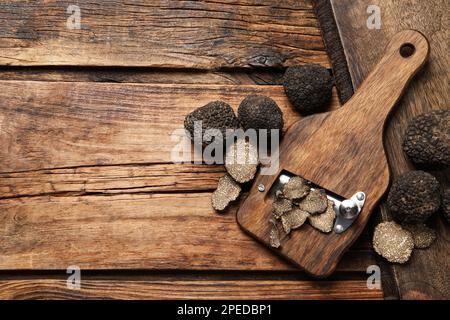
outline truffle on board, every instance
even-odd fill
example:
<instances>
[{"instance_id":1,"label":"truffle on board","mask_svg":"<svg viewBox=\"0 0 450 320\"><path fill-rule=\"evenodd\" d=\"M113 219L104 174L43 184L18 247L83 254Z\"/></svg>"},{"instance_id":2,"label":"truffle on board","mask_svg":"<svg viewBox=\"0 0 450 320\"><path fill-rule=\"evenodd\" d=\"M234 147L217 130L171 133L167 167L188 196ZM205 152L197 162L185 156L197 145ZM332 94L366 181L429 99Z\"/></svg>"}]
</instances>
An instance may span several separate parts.
<instances>
[{"instance_id":1,"label":"truffle on board","mask_svg":"<svg viewBox=\"0 0 450 320\"><path fill-rule=\"evenodd\" d=\"M267 129L267 137L270 137L270 129L275 129L280 130L279 134L281 137L281 131L283 128L284 123L283 118L283 113L275 101L268 97L259 95L250 95L241 102L237 112L239 121L245 130L254 129L259 133L259 129Z\"/></svg>"},{"instance_id":2,"label":"truffle on board","mask_svg":"<svg viewBox=\"0 0 450 320\"><path fill-rule=\"evenodd\" d=\"M273 202L273 216L277 219L279 219L282 215L291 210L292 210L293 206L292 202L290 200L282 198L276 198Z\"/></svg>"},{"instance_id":3,"label":"truffle on board","mask_svg":"<svg viewBox=\"0 0 450 320\"><path fill-rule=\"evenodd\" d=\"M333 201L328 200L328 206L325 212L320 214L312 215L308 216L308 220L311 226L317 229L322 232L327 233L331 232L333 228L335 217L336 219L336 214L334 208Z\"/></svg>"},{"instance_id":4,"label":"truffle on board","mask_svg":"<svg viewBox=\"0 0 450 320\"><path fill-rule=\"evenodd\" d=\"M446 222L450 223L450 189L447 189L443 191L442 196L442 211L444 218L448 221Z\"/></svg>"},{"instance_id":5,"label":"truffle on board","mask_svg":"<svg viewBox=\"0 0 450 320\"><path fill-rule=\"evenodd\" d=\"M424 224L408 224L402 226L404 229L410 232L413 238L415 248L423 249L427 248L435 241L436 237L436 232L432 229L428 227Z\"/></svg>"},{"instance_id":6,"label":"truffle on board","mask_svg":"<svg viewBox=\"0 0 450 320\"><path fill-rule=\"evenodd\" d=\"M213 192L212 197L212 204L213 208L219 211L225 210L231 202L236 200L238 198L241 191L241 187L227 174L220 178L217 189Z\"/></svg>"},{"instance_id":7,"label":"truffle on board","mask_svg":"<svg viewBox=\"0 0 450 320\"><path fill-rule=\"evenodd\" d=\"M403 144L403 150L414 163L419 165L438 166L446 167L450 165L450 110L437 110L422 114L412 119L409 124L405 133Z\"/></svg>"},{"instance_id":8,"label":"truffle on board","mask_svg":"<svg viewBox=\"0 0 450 320\"><path fill-rule=\"evenodd\" d=\"M294 200L298 200L303 198L308 195L310 191L310 187L305 179L302 178L298 176L293 176L295 177L291 177L289 181L285 184L282 191L284 196L289 199Z\"/></svg>"},{"instance_id":9,"label":"truffle on board","mask_svg":"<svg viewBox=\"0 0 450 320\"><path fill-rule=\"evenodd\" d=\"M393 183L388 195L387 201L388 207L392 213L395 220L401 223L423 223L434 213L440 208L440 187L439 183L434 176L426 172L417 170L408 172L402 175Z\"/></svg>"},{"instance_id":10,"label":"truffle on board","mask_svg":"<svg viewBox=\"0 0 450 320\"><path fill-rule=\"evenodd\" d=\"M305 211L306 211L312 215L322 213L327 209L328 205L328 201L325 190L321 189L313 189L299 204L299 208Z\"/></svg>"},{"instance_id":11,"label":"truffle on board","mask_svg":"<svg viewBox=\"0 0 450 320\"><path fill-rule=\"evenodd\" d=\"M286 234L289 234L291 230L296 229L303 225L306 220L309 216L309 213L300 209L295 207L291 210L285 213L281 216L281 220L283 228Z\"/></svg>"},{"instance_id":12,"label":"truffle on board","mask_svg":"<svg viewBox=\"0 0 450 320\"><path fill-rule=\"evenodd\" d=\"M278 248L279 248L281 244L280 241L280 237L279 232L276 221L272 220L270 220L270 222L272 225L270 231L269 238L271 247Z\"/></svg>"},{"instance_id":13,"label":"truffle on board","mask_svg":"<svg viewBox=\"0 0 450 320\"><path fill-rule=\"evenodd\" d=\"M383 222L377 225L374 232L373 241L373 246L376 252L390 262L397 263L406 263L410 257L414 247L413 237L409 231L402 229L403 227L392 221L390 222Z\"/></svg>"},{"instance_id":14,"label":"truffle on board","mask_svg":"<svg viewBox=\"0 0 450 320\"><path fill-rule=\"evenodd\" d=\"M195 110L186 116L184 123L184 126L193 141L195 135L200 136L201 134L203 145L207 145L214 141L213 135L205 131L213 129L219 130L224 140L226 137L226 129L236 129L240 127L239 122L232 108L227 103L220 101L213 101ZM202 128L201 133L195 126L195 121L202 121ZM218 140L213 142L219 142Z\"/></svg>"},{"instance_id":15,"label":"truffle on board","mask_svg":"<svg viewBox=\"0 0 450 320\"><path fill-rule=\"evenodd\" d=\"M327 107L332 96L333 80L328 70L320 65L312 64L292 66L286 70L283 81L285 92L289 100L298 111L303 114L307 114L321 111Z\"/></svg>"},{"instance_id":16,"label":"truffle on board","mask_svg":"<svg viewBox=\"0 0 450 320\"><path fill-rule=\"evenodd\" d=\"M255 146L244 138L240 138L233 144L229 148L226 153L225 162L225 167L227 171L234 180L240 183L245 183L252 180L256 174L259 162L258 157L258 150L256 146Z\"/></svg>"}]
</instances>

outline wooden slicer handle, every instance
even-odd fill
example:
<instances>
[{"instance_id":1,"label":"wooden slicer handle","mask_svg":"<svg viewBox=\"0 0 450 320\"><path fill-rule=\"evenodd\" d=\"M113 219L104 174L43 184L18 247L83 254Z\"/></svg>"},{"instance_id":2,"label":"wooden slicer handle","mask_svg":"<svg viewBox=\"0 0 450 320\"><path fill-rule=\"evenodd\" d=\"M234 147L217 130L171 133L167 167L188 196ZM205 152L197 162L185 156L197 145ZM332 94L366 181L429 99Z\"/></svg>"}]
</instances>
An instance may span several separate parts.
<instances>
[{"instance_id":1,"label":"wooden slicer handle","mask_svg":"<svg viewBox=\"0 0 450 320\"><path fill-rule=\"evenodd\" d=\"M417 31L413 30L405 30L395 34L385 49L384 55L374 69L364 81L350 100L345 105L342 109L342 112L357 113L363 114L365 119L370 119L374 123L383 124L389 113L399 100L410 81L426 62L429 54L429 44L424 35Z\"/></svg>"}]
</instances>

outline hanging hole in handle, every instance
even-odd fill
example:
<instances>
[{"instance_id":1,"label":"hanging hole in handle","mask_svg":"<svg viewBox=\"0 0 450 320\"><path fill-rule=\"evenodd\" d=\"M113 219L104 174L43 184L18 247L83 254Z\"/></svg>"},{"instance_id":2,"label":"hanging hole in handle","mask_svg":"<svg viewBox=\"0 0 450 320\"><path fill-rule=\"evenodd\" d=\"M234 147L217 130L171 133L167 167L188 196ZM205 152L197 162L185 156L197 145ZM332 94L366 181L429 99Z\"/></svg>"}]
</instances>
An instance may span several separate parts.
<instances>
[{"instance_id":1,"label":"hanging hole in handle","mask_svg":"<svg viewBox=\"0 0 450 320\"><path fill-rule=\"evenodd\" d=\"M400 48L400 54L403 58L407 58L412 56L415 53L416 49L414 45L410 43L404 43Z\"/></svg>"}]
</instances>

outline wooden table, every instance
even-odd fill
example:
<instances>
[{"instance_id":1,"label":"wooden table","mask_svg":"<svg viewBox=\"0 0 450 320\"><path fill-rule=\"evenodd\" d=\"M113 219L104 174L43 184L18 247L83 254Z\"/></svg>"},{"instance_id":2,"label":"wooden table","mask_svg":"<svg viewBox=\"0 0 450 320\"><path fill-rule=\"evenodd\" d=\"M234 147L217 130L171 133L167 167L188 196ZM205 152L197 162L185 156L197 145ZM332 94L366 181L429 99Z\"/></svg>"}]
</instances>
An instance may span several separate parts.
<instances>
[{"instance_id":1,"label":"wooden table","mask_svg":"<svg viewBox=\"0 0 450 320\"><path fill-rule=\"evenodd\" d=\"M170 151L183 137L177 129L182 129L184 116L195 108L215 99L227 100L235 109L245 96L256 93L271 96L283 109L286 126L300 118L288 102L280 85L283 68L292 64L315 63L332 68L312 5L309 0L269 1L244 0L240 1L79 1L81 29L67 29L69 1L2 1L0 5L0 66L0 207L0 298L35 298L254 299L303 299L334 298L383 299L382 289L368 289L366 268L378 263L370 245L370 231L366 232L345 256L334 275L326 280L315 280L269 252L242 232L235 222L236 205L221 216L211 208L210 197L224 171L224 167L196 164L173 164ZM68 266L78 266L81 270L81 290L67 288ZM340 107L336 92L330 108Z\"/></svg>"}]
</instances>

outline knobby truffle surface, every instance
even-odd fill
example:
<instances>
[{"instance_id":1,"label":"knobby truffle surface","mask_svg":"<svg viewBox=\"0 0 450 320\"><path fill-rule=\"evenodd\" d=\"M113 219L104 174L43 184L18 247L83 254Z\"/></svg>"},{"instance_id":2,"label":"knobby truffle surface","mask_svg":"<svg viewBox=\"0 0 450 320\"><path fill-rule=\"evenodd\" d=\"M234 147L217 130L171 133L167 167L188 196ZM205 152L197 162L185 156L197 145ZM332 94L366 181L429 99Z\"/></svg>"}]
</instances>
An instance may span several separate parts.
<instances>
[{"instance_id":1,"label":"knobby truffle surface","mask_svg":"<svg viewBox=\"0 0 450 320\"><path fill-rule=\"evenodd\" d=\"M236 129L240 127L239 122L232 108L227 103L220 101L214 101L195 110L186 116L184 123L184 127L188 132L191 139L194 139L194 134L203 138L202 144L206 145L212 142L221 142L219 141L215 141L214 137L215 135L213 131L218 130L221 134L224 140L226 137L226 129ZM202 121L201 131L195 125L195 121Z\"/></svg>"},{"instance_id":2,"label":"knobby truffle surface","mask_svg":"<svg viewBox=\"0 0 450 320\"><path fill-rule=\"evenodd\" d=\"M420 223L424 222L434 213L440 208L440 186L438 181L431 174L418 170L408 172L402 175L393 183L388 195L387 203L389 208L393 215L395 220L401 223Z\"/></svg>"},{"instance_id":3,"label":"knobby truffle surface","mask_svg":"<svg viewBox=\"0 0 450 320\"><path fill-rule=\"evenodd\" d=\"M332 95L333 80L328 70L320 65L312 64L306 64L308 65L292 66L287 69L284 76L283 83L285 92L289 100L300 113L307 114L322 111L328 105Z\"/></svg>"},{"instance_id":4,"label":"knobby truffle surface","mask_svg":"<svg viewBox=\"0 0 450 320\"><path fill-rule=\"evenodd\" d=\"M438 110L425 113L420 115L411 120L405 133L403 144L403 150L415 164L433 166L439 166L448 167L450 164L450 110Z\"/></svg>"},{"instance_id":5,"label":"knobby truffle surface","mask_svg":"<svg viewBox=\"0 0 450 320\"><path fill-rule=\"evenodd\" d=\"M442 211L444 218L448 221L446 222L450 223L450 189L447 189L443 191L442 196Z\"/></svg>"},{"instance_id":6,"label":"knobby truffle surface","mask_svg":"<svg viewBox=\"0 0 450 320\"><path fill-rule=\"evenodd\" d=\"M238 109L238 119L245 130L254 129L259 133L261 129L267 129L267 137L271 136L271 130L274 129L279 130L280 135L284 125L283 114L281 110L275 101L268 97L259 95L250 95L242 101Z\"/></svg>"}]
</instances>

